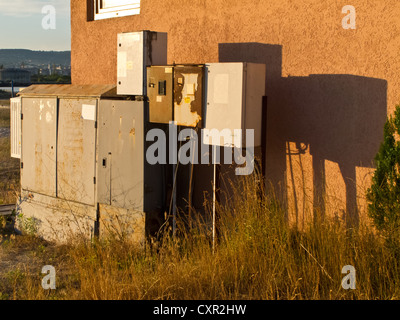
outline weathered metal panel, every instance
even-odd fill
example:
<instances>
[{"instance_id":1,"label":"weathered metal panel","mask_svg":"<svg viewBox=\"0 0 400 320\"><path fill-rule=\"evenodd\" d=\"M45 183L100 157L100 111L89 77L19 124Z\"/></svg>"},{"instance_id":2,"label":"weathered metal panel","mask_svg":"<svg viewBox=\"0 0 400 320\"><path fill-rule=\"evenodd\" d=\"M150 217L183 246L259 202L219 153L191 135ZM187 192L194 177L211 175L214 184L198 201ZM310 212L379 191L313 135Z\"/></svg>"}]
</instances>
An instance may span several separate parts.
<instances>
[{"instance_id":1,"label":"weathered metal panel","mask_svg":"<svg viewBox=\"0 0 400 320\"><path fill-rule=\"evenodd\" d=\"M147 68L148 78L148 82L149 112L149 118L150 122L155 123L162 123L167 124L173 120L173 67L158 66L155 66Z\"/></svg>"},{"instance_id":2,"label":"weathered metal panel","mask_svg":"<svg viewBox=\"0 0 400 320\"><path fill-rule=\"evenodd\" d=\"M174 69L174 119L177 123L177 125L191 127L202 127L203 111L203 92L204 66L192 66L189 65L185 66L176 66Z\"/></svg>"},{"instance_id":3,"label":"weathered metal panel","mask_svg":"<svg viewBox=\"0 0 400 320\"><path fill-rule=\"evenodd\" d=\"M22 98L22 112L25 120L22 120L22 153L21 186L23 190L27 190L55 197L56 195L56 151L57 143L56 139L57 135L57 99L53 98L41 98Z\"/></svg>"},{"instance_id":4,"label":"weathered metal panel","mask_svg":"<svg viewBox=\"0 0 400 320\"><path fill-rule=\"evenodd\" d=\"M57 164L57 193L58 197L64 199L90 205L94 205L95 201L95 178L96 174L95 169L96 131L97 109L97 99L66 99L62 98L59 103L59 118Z\"/></svg>"},{"instance_id":5,"label":"weathered metal panel","mask_svg":"<svg viewBox=\"0 0 400 320\"><path fill-rule=\"evenodd\" d=\"M32 85L19 92L19 96L23 97L32 96L41 96L70 97L116 97L116 85Z\"/></svg>"},{"instance_id":6,"label":"weathered metal panel","mask_svg":"<svg viewBox=\"0 0 400 320\"><path fill-rule=\"evenodd\" d=\"M111 205L115 207L133 210L144 211L144 204L143 204L144 192L144 102L130 101L123 101L101 100L99 109L98 158L98 174L99 178L98 191L98 203Z\"/></svg>"}]
</instances>

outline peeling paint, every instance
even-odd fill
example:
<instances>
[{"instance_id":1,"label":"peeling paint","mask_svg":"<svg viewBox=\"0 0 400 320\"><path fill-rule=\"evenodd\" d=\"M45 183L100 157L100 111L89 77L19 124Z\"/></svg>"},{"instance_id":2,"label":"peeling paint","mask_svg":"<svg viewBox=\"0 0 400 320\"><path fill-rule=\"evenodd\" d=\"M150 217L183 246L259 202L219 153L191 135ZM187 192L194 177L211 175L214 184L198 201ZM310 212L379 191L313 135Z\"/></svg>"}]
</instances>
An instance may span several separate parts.
<instances>
[{"instance_id":1,"label":"peeling paint","mask_svg":"<svg viewBox=\"0 0 400 320\"><path fill-rule=\"evenodd\" d=\"M174 120L177 121L178 125L192 127L202 126L203 94L203 90L204 66L175 66L174 97Z\"/></svg>"}]
</instances>

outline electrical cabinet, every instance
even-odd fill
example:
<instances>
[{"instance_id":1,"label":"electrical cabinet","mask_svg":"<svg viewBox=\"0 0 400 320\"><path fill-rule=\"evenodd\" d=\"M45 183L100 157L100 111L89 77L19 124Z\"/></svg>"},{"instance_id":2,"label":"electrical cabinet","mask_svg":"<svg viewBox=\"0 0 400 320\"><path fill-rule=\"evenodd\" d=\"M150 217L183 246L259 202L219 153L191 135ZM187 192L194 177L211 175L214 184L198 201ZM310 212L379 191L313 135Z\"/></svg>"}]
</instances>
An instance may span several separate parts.
<instances>
[{"instance_id":1,"label":"electrical cabinet","mask_svg":"<svg viewBox=\"0 0 400 320\"><path fill-rule=\"evenodd\" d=\"M96 203L96 166L97 118L98 104L101 99L110 96L116 96L115 86L104 85L84 86L60 85L34 85L25 89L19 94L21 99L22 136L21 169L21 182L22 190L37 193L42 195L92 206Z\"/></svg>"},{"instance_id":2,"label":"electrical cabinet","mask_svg":"<svg viewBox=\"0 0 400 320\"><path fill-rule=\"evenodd\" d=\"M205 67L201 65L177 65L173 66L153 66L147 68L148 80L149 114L149 122L166 124L172 121L176 121L178 126L195 127L202 127L204 95L203 91L204 85L204 73Z\"/></svg>"},{"instance_id":3,"label":"electrical cabinet","mask_svg":"<svg viewBox=\"0 0 400 320\"><path fill-rule=\"evenodd\" d=\"M153 123L160 123L167 124L173 120L173 67L163 66L153 66L147 68L148 89L149 109L149 121Z\"/></svg>"},{"instance_id":4,"label":"electrical cabinet","mask_svg":"<svg viewBox=\"0 0 400 320\"><path fill-rule=\"evenodd\" d=\"M161 164L151 165L146 160L146 151L150 143L146 141L146 133L155 127L148 123L148 103L144 101L135 101L126 96L117 95L116 86L104 85L32 85L20 93L21 105L22 146L21 159L21 200L21 207L25 216L33 218L40 223L40 233L45 236L51 233L65 234L73 223L76 233L85 230L86 234L101 233L116 229L124 234L128 233L141 242L144 238L146 230L152 226L152 220L158 220L154 228L163 223L162 219L166 193L165 182L166 168ZM13 130L18 131L18 121L13 121ZM167 131L168 126L157 125L157 128Z\"/></svg>"},{"instance_id":5,"label":"electrical cabinet","mask_svg":"<svg viewBox=\"0 0 400 320\"><path fill-rule=\"evenodd\" d=\"M206 129L203 140L205 144L229 147L241 148L246 145L245 132L246 129L254 129L254 143L249 142L247 146L252 146L256 147L261 146L262 106L262 97L265 96L266 66L262 64L244 63L210 63L206 65L207 82L206 95L206 106L205 129Z\"/></svg>"},{"instance_id":6,"label":"electrical cabinet","mask_svg":"<svg viewBox=\"0 0 400 320\"><path fill-rule=\"evenodd\" d=\"M99 107L98 150L98 164L97 168L98 180L98 202L115 207L144 212L153 212L159 210L163 205L163 186L159 180L162 176L163 169L161 165L150 165L146 160L146 144L145 139L146 133L149 128L145 123L145 102L133 101L101 100Z\"/></svg>"},{"instance_id":7,"label":"electrical cabinet","mask_svg":"<svg viewBox=\"0 0 400 320\"><path fill-rule=\"evenodd\" d=\"M22 114L22 132L21 183L24 190L60 199L93 206L97 203L107 204L114 207L140 211L155 211L163 206L162 194L164 191L162 186L153 175L163 175L161 166L150 166L145 159L146 143L145 139L148 128L146 124L147 103L117 98L115 86L101 86L40 85L30 87L21 92ZM146 200L147 195L152 201Z\"/></svg>"},{"instance_id":8,"label":"electrical cabinet","mask_svg":"<svg viewBox=\"0 0 400 320\"><path fill-rule=\"evenodd\" d=\"M117 67L117 91L118 95L130 95L143 96L147 95L147 79L146 67L153 65L167 65L167 33L154 32L150 31L142 31L138 32L122 33L118 34Z\"/></svg>"}]
</instances>

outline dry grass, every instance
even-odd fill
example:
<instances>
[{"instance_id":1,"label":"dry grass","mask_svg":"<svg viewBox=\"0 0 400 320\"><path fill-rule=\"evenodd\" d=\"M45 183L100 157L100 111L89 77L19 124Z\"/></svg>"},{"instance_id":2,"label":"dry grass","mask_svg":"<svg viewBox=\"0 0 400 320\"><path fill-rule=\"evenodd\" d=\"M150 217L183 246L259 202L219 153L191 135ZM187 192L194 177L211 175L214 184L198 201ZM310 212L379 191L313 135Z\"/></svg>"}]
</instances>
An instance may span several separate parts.
<instances>
[{"instance_id":1,"label":"dry grass","mask_svg":"<svg viewBox=\"0 0 400 320\"><path fill-rule=\"evenodd\" d=\"M55 245L30 236L13 236L7 240L2 240L0 247L0 299L185 299L189 300L252 299L400 299L400 278L399 261L385 245L381 238L368 227L364 226L349 230L342 222L325 220L313 223L301 231L289 226L279 203L273 195L262 195L254 179L245 178L233 187L234 194L228 206L218 208L219 224L219 241L213 254L209 229L202 224L197 229L190 232L182 231L178 239L165 238L158 248L139 248L127 241L105 239L90 242L76 239L63 246ZM0 203L14 203L19 180L18 161L9 157L9 138L0 138ZM46 291L41 288L41 268L45 265L53 265L57 271L57 290ZM344 265L353 265L357 272L357 289L348 291L341 287L342 276L341 271ZM7 114L0 109L0 124L8 125Z\"/></svg>"},{"instance_id":2,"label":"dry grass","mask_svg":"<svg viewBox=\"0 0 400 320\"><path fill-rule=\"evenodd\" d=\"M19 193L19 160L11 158L10 153L10 137L0 137L0 204L11 204L16 202L17 197ZM0 108L0 128L10 127L10 110L6 108Z\"/></svg>"},{"instance_id":3,"label":"dry grass","mask_svg":"<svg viewBox=\"0 0 400 320\"><path fill-rule=\"evenodd\" d=\"M10 127L10 109L8 108L0 107L0 128L6 127Z\"/></svg>"},{"instance_id":4,"label":"dry grass","mask_svg":"<svg viewBox=\"0 0 400 320\"><path fill-rule=\"evenodd\" d=\"M213 255L208 229L204 228L190 232L182 232L179 239L166 238L158 249L140 249L126 241L106 240L87 242L81 240L71 241L68 245L60 246L49 245L21 237L9 241L0 250L6 253L21 248L38 258L36 270L22 267L4 274L0 286L0 291L5 299L184 299L188 300L253 299L325 299L398 299L400 295L400 283L399 262L385 246L379 237L365 226L350 230L339 222L325 221L309 225L303 232L289 227L277 200L272 196L258 197L259 191L250 179L235 187L236 192L229 206L219 208L219 241ZM51 292L41 289L41 265L53 264L57 271L57 289ZM357 289L348 291L341 287L342 276L341 271L344 265L353 265L357 272Z\"/></svg>"}]
</instances>

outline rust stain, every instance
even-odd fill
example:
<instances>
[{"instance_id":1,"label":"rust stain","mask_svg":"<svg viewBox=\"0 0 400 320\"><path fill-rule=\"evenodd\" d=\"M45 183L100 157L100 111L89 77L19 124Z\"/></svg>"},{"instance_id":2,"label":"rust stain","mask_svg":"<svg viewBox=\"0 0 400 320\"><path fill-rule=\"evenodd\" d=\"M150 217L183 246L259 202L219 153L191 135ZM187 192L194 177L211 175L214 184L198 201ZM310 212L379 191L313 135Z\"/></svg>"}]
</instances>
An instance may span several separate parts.
<instances>
[{"instance_id":1,"label":"rust stain","mask_svg":"<svg viewBox=\"0 0 400 320\"><path fill-rule=\"evenodd\" d=\"M205 66L175 66L174 87L174 96L175 106L181 106L183 101L186 104L190 104L190 112L195 114L201 119L193 123L188 124L184 122L190 119L175 119L178 123L178 125L185 125L195 127L197 126L202 127L203 98L203 83ZM188 94L183 97L183 92L186 84L184 74L197 75L197 87L193 90L195 94Z\"/></svg>"}]
</instances>

